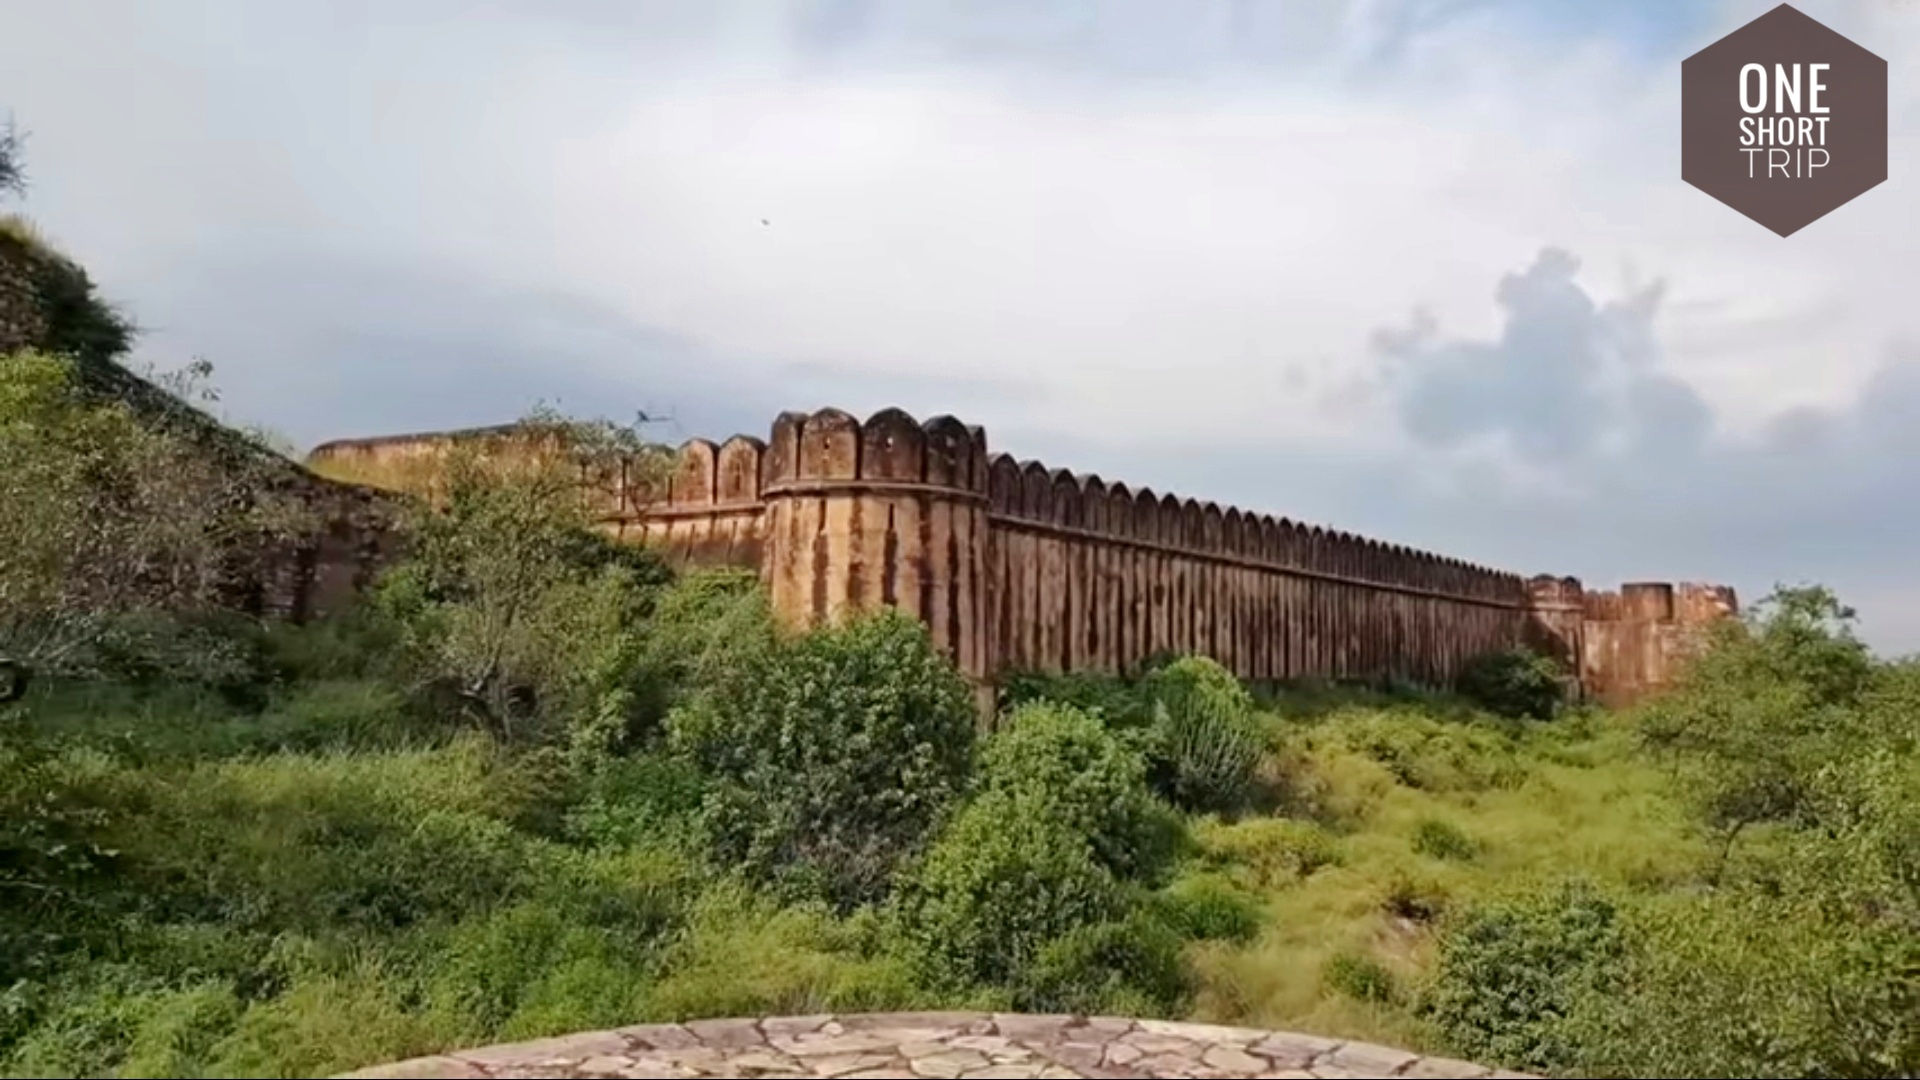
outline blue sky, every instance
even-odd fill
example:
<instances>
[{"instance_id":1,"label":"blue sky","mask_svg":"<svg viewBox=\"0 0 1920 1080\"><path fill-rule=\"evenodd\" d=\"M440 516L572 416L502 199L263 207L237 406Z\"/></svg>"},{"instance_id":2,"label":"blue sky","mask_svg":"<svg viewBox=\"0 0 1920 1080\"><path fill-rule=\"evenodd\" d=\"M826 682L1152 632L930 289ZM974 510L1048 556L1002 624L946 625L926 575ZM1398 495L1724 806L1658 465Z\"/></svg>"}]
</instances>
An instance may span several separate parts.
<instances>
[{"instance_id":1,"label":"blue sky","mask_svg":"<svg viewBox=\"0 0 1920 1080\"><path fill-rule=\"evenodd\" d=\"M783 407L950 412L987 427L996 447L1059 465L1375 535L1529 573L1572 573L1596 585L1643 579L1724 580L1754 598L1778 582L1827 581L1861 609L1870 639L1888 651L1920 650L1920 320L1910 299L1920 241L1909 185L1920 100L1903 76L1920 52L1920 4L1811 0L1798 6L1891 61L1892 180L1784 241L1678 180L1678 61L1773 5L1754 2L1442 0L958 0L186 2L0 0L0 107L30 133L28 216L80 258L145 328L139 358L163 367L211 359L230 415L311 444L327 437L499 422L544 399L583 413L671 415L663 436L757 432Z\"/></svg>"}]
</instances>

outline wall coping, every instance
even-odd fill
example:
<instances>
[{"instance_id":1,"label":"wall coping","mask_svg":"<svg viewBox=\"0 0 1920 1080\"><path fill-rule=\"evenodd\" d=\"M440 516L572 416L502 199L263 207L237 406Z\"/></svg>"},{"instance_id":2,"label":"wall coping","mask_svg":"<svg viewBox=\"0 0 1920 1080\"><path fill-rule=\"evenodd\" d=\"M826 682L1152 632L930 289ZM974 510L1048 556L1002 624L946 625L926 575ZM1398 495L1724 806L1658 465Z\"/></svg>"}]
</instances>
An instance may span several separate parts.
<instances>
[{"instance_id":1,"label":"wall coping","mask_svg":"<svg viewBox=\"0 0 1920 1080\"><path fill-rule=\"evenodd\" d=\"M343 1079L454 1078L617 1076L1076 1077L1110 1076L1524 1078L1528 1075L1366 1043L1250 1028L1094 1016L933 1012L720 1019L634 1026L417 1058L343 1074Z\"/></svg>"}]
</instances>

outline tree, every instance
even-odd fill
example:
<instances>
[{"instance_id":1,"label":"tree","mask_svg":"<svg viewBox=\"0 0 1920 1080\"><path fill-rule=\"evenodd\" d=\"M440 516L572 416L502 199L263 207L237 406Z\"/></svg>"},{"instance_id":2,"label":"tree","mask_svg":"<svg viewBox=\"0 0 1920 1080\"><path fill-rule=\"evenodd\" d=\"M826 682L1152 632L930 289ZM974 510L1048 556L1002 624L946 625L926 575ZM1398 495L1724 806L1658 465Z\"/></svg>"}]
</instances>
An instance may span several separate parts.
<instances>
[{"instance_id":1,"label":"tree","mask_svg":"<svg viewBox=\"0 0 1920 1080\"><path fill-rule=\"evenodd\" d=\"M10 118L0 130L0 194L10 192L23 195L25 188L25 177L21 151L23 137Z\"/></svg>"},{"instance_id":2,"label":"tree","mask_svg":"<svg viewBox=\"0 0 1920 1080\"><path fill-rule=\"evenodd\" d=\"M0 655L11 661L15 686L31 669L57 675L96 675L112 655L177 639L179 620L219 610L248 558L307 523L298 500L281 496L260 469L210 453L191 439L142 417L126 404L86 392L73 359L23 351L0 358ZM205 370L196 368L179 384L186 387Z\"/></svg>"},{"instance_id":3,"label":"tree","mask_svg":"<svg viewBox=\"0 0 1920 1080\"><path fill-rule=\"evenodd\" d=\"M608 423L575 421L542 409L503 434L456 443L403 484L417 494L406 524L410 557L385 576L377 592L382 608L402 626L409 659L419 684L449 690L478 721L509 738L530 734L531 721L557 721L572 729L597 728L601 742L615 743L636 702L630 682L642 644L635 629L648 596L642 587L658 583L663 571L643 552L611 542L596 530L596 509L582 487L595 465L623 457L640 470L662 470L667 454L629 429Z\"/></svg>"}]
</instances>

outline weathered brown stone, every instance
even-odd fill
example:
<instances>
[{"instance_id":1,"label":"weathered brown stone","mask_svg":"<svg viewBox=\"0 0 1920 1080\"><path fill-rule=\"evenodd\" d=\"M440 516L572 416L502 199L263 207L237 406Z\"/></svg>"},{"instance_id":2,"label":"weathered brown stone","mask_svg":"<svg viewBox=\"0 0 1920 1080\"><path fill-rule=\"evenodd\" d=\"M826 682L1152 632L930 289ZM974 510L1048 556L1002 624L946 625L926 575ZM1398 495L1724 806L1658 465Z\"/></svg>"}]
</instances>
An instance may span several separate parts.
<instances>
[{"instance_id":1,"label":"weathered brown stone","mask_svg":"<svg viewBox=\"0 0 1920 1080\"><path fill-rule=\"evenodd\" d=\"M1399 1075L1420 1080L1471 1080L1493 1076L1491 1070L1473 1063L1444 1058L1429 1057L1418 1060Z\"/></svg>"},{"instance_id":2,"label":"weathered brown stone","mask_svg":"<svg viewBox=\"0 0 1920 1080\"><path fill-rule=\"evenodd\" d=\"M1317 1073L1322 1068L1348 1070L1358 1075L1379 1076L1391 1076L1415 1061L1417 1056L1404 1051L1371 1044L1348 1042L1315 1062L1314 1069Z\"/></svg>"},{"instance_id":3,"label":"weathered brown stone","mask_svg":"<svg viewBox=\"0 0 1920 1080\"><path fill-rule=\"evenodd\" d=\"M682 1026L707 1046L727 1049L763 1045L765 1040L756 1022L749 1019L725 1019L721 1020L700 1020L688 1021Z\"/></svg>"},{"instance_id":4,"label":"weathered brown stone","mask_svg":"<svg viewBox=\"0 0 1920 1080\"><path fill-rule=\"evenodd\" d=\"M1340 1041L1299 1034L1271 1034L1249 1046L1251 1051L1272 1061L1275 1067L1281 1069L1306 1069L1318 1059L1329 1054L1341 1045Z\"/></svg>"},{"instance_id":5,"label":"weathered brown stone","mask_svg":"<svg viewBox=\"0 0 1920 1080\"><path fill-rule=\"evenodd\" d=\"M679 1024L647 1024L615 1029L614 1034L621 1036L637 1048L648 1050L671 1051L700 1045L699 1039Z\"/></svg>"},{"instance_id":6,"label":"weathered brown stone","mask_svg":"<svg viewBox=\"0 0 1920 1080\"><path fill-rule=\"evenodd\" d=\"M487 1076L476 1064L445 1056L432 1056L411 1059L359 1070L341 1075L340 1080L435 1080L462 1080Z\"/></svg>"},{"instance_id":7,"label":"weathered brown stone","mask_svg":"<svg viewBox=\"0 0 1920 1080\"><path fill-rule=\"evenodd\" d=\"M1390 1076L1447 1080L1521 1076L1444 1058L1425 1058L1387 1047L1217 1025L1062 1016L922 1014L700 1020L681 1025L647 1025L497 1046L373 1067L348 1076L466 1080L548 1080L559 1077L736 1076L833 1078L867 1076L959 1078L1040 1077L1312 1077L1321 1080Z\"/></svg>"}]
</instances>

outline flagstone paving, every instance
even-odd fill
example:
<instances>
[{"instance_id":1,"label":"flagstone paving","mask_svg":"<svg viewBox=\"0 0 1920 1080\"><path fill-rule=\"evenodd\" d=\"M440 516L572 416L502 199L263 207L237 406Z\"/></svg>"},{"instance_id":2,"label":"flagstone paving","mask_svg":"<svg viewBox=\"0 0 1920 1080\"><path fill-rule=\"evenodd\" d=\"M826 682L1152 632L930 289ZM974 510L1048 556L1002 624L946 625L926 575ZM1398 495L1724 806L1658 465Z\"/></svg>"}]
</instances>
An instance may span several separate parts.
<instances>
[{"instance_id":1,"label":"flagstone paving","mask_svg":"<svg viewBox=\"0 0 1920 1080\"><path fill-rule=\"evenodd\" d=\"M628 1027L414 1059L348 1073L351 1078L494 1080L513 1078L675 1077L804 1077L1071 1078L1075 1077L1308 1078L1522 1078L1526 1075L1369 1044L1235 1027L1099 1017L969 1013L882 1014L710 1020Z\"/></svg>"}]
</instances>

